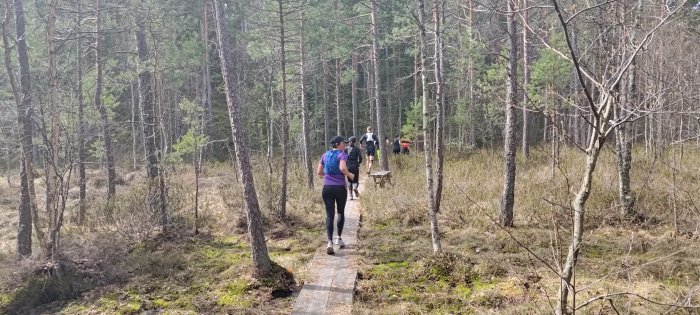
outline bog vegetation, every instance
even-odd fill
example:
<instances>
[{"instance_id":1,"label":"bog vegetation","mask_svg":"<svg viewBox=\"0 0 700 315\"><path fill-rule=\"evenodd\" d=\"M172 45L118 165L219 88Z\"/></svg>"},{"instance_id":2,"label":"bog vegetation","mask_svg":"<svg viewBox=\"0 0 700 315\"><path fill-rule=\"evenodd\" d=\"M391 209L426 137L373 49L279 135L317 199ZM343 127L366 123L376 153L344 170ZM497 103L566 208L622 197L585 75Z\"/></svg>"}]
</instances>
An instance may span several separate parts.
<instances>
[{"instance_id":1,"label":"bog vegetation","mask_svg":"<svg viewBox=\"0 0 700 315\"><path fill-rule=\"evenodd\" d=\"M0 3L3 61L0 84L0 313L133 314L160 312L179 314L287 313L310 272L308 262L322 243L324 217L315 167L333 135L360 136L368 125L374 128L382 155L378 168L392 171L394 185L363 192L355 313L557 313L694 313L700 311L700 213L695 196L700 189L700 107L700 4L684 1L436 0L196 0L110 0L40 1L6 0ZM394 140L409 144L410 155L392 156Z\"/></svg>"}]
</instances>

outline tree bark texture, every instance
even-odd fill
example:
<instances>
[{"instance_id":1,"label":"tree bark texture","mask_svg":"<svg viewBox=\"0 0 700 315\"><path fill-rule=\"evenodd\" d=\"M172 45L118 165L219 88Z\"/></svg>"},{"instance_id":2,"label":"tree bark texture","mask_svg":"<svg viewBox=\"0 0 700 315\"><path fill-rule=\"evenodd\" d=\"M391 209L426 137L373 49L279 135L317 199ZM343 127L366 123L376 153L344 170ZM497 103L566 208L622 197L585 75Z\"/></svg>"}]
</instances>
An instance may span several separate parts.
<instances>
[{"instance_id":1,"label":"tree bark texture","mask_svg":"<svg viewBox=\"0 0 700 315\"><path fill-rule=\"evenodd\" d=\"M439 213L441 208L441 198L443 187L444 159L444 134L445 118L444 114L445 110L444 94L443 69L443 42L441 27L441 21L442 17L440 0L435 0L434 5L434 23L435 29L434 52L435 59L434 63L435 89L435 98L437 111L436 116L435 139L436 143L435 178L435 212Z\"/></svg>"},{"instance_id":2,"label":"tree bark texture","mask_svg":"<svg viewBox=\"0 0 700 315\"><path fill-rule=\"evenodd\" d=\"M514 13L515 7L514 0L508 0L507 27L510 45L509 56L507 71L506 91L507 95L506 102L506 120L504 130L504 186L501 198L499 222L504 226L513 226L513 215L515 184L516 160L516 147L515 134L517 78L517 37Z\"/></svg>"},{"instance_id":3,"label":"tree bark texture","mask_svg":"<svg viewBox=\"0 0 700 315\"><path fill-rule=\"evenodd\" d=\"M527 91L530 79L528 55L529 50L528 47L528 29L524 26L522 31L523 63L523 84L522 89L523 93L522 108L522 119L523 123L522 128L522 153L525 158L529 157L530 147L528 133L529 135L529 119L528 104L529 100ZM523 0L523 19L525 24L529 23L528 12L528 0Z\"/></svg>"},{"instance_id":4,"label":"tree bark texture","mask_svg":"<svg viewBox=\"0 0 700 315\"><path fill-rule=\"evenodd\" d=\"M433 188L434 184L433 180L432 151L432 147L430 133L430 112L428 102L428 85L426 69L427 65L427 38L425 26L425 12L423 0L416 0L416 4L418 13L420 38L420 62L422 90L422 104L423 108L422 115L422 128L424 139L424 143L423 147L425 161L427 202L428 206L431 229L431 238L434 255L442 252L441 247L441 242L439 233L435 200Z\"/></svg>"},{"instance_id":5,"label":"tree bark texture","mask_svg":"<svg viewBox=\"0 0 700 315\"><path fill-rule=\"evenodd\" d=\"M96 0L95 13L96 18L95 25L95 62L96 76L94 100L94 104L99 113L102 126L104 145L104 152L108 178L107 177L108 199L114 198L116 191L116 175L115 164L111 134L111 129L107 110L102 100L103 77L102 46L102 38L101 29L102 25L101 12L102 0Z\"/></svg>"},{"instance_id":6,"label":"tree bark texture","mask_svg":"<svg viewBox=\"0 0 700 315\"><path fill-rule=\"evenodd\" d=\"M144 21L140 21L136 32L137 48L137 52L139 60L138 79L139 108L143 125L143 135L146 153L147 173L148 178L155 179L159 174L157 152L160 146L159 136L158 138L159 129L157 123L157 114L155 109L155 105L152 74L149 68L149 63L150 55L147 43Z\"/></svg>"},{"instance_id":7,"label":"tree bark texture","mask_svg":"<svg viewBox=\"0 0 700 315\"><path fill-rule=\"evenodd\" d=\"M383 112L381 104L381 88L379 58L378 54L379 50L379 36L376 13L376 0L370 0L371 8L372 40L372 61L374 68L374 99L376 106L376 110L377 126L376 131L379 141L379 147L384 157L381 159L380 168L385 171L389 170L388 157L390 156L386 149L386 136L384 133L384 129Z\"/></svg>"},{"instance_id":8,"label":"tree bark texture","mask_svg":"<svg viewBox=\"0 0 700 315\"><path fill-rule=\"evenodd\" d=\"M305 12L302 8L301 15L300 46L300 62L299 66L300 86L300 102L302 126L302 149L305 168L307 188L312 189L313 187L313 178L314 178L312 162L309 150L309 118L305 91L306 87L305 82L305 66L304 26Z\"/></svg>"},{"instance_id":9,"label":"tree bark texture","mask_svg":"<svg viewBox=\"0 0 700 315\"><path fill-rule=\"evenodd\" d=\"M237 165L242 182L249 238L256 277L263 277L269 274L272 266L269 257L263 231L263 225L253 178L252 169L250 163L241 121L241 114L235 87L236 83L233 60L230 49L230 42L224 12L224 8L220 0L214 0L217 29L217 38L219 45L219 56L224 83L226 99L228 107L233 142L234 142Z\"/></svg>"},{"instance_id":10,"label":"tree bark texture","mask_svg":"<svg viewBox=\"0 0 700 315\"><path fill-rule=\"evenodd\" d=\"M286 58L285 43L286 39L285 34L284 14L282 0L278 0L278 10L280 32L281 76L281 127L282 125L281 144L282 153L281 162L281 186L279 203L277 209L277 215L279 220L283 220L286 216L287 188L289 149L289 124L287 98Z\"/></svg>"},{"instance_id":11,"label":"tree bark texture","mask_svg":"<svg viewBox=\"0 0 700 315\"><path fill-rule=\"evenodd\" d=\"M11 1L5 0L5 6L6 10L3 25L3 41L5 53L5 66L12 86L17 108L18 132L21 151L20 190L20 203L18 209L19 215L17 245L17 253L20 258L26 258L32 255L32 226L34 226L37 237L44 249L44 237L39 220L34 185L32 156L33 144L32 137L33 133L31 83L28 52L26 40L23 0L14 0L15 26L20 78L18 87L14 75L10 54L11 50L8 38L7 28L12 16Z\"/></svg>"},{"instance_id":12,"label":"tree bark texture","mask_svg":"<svg viewBox=\"0 0 700 315\"><path fill-rule=\"evenodd\" d=\"M357 53L352 52L351 60L352 64L352 79L351 86L352 120L352 128L353 136L358 136L357 121L357 82L359 78L358 71L358 60Z\"/></svg>"}]
</instances>

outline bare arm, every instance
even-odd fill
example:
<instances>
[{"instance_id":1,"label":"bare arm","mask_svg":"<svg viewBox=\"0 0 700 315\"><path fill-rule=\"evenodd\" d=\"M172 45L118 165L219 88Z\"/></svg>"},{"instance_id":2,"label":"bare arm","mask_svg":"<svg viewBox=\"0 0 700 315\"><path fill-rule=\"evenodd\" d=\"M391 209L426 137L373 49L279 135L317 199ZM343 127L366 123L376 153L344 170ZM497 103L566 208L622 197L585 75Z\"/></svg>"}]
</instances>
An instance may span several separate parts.
<instances>
[{"instance_id":1,"label":"bare arm","mask_svg":"<svg viewBox=\"0 0 700 315\"><path fill-rule=\"evenodd\" d=\"M339 166L341 172L347 177L351 180L355 179L354 178L354 174L350 173L347 168L347 164L345 160L341 160Z\"/></svg>"},{"instance_id":2,"label":"bare arm","mask_svg":"<svg viewBox=\"0 0 700 315\"><path fill-rule=\"evenodd\" d=\"M324 175L323 168L324 168L322 164L320 162L317 167L316 174L321 177L325 176Z\"/></svg>"}]
</instances>

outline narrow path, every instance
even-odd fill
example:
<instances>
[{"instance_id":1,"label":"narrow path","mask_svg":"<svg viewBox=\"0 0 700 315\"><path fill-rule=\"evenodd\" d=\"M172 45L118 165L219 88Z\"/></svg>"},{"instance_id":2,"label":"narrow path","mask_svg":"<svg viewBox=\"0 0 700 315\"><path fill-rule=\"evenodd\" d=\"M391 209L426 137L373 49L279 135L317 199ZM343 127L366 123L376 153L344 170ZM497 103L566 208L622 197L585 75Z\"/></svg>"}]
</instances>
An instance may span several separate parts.
<instances>
[{"instance_id":1,"label":"narrow path","mask_svg":"<svg viewBox=\"0 0 700 315\"><path fill-rule=\"evenodd\" d=\"M318 248L309 266L311 271L310 281L306 282L296 299L292 311L292 315L311 314L349 314L352 308L357 274L357 270L354 260L357 249L357 234L359 226L359 200L355 199L347 202L345 210L345 223L342 237L346 245L344 249L337 248L334 255L326 255L326 242ZM366 181L365 178L360 180L359 191L362 196Z\"/></svg>"}]
</instances>

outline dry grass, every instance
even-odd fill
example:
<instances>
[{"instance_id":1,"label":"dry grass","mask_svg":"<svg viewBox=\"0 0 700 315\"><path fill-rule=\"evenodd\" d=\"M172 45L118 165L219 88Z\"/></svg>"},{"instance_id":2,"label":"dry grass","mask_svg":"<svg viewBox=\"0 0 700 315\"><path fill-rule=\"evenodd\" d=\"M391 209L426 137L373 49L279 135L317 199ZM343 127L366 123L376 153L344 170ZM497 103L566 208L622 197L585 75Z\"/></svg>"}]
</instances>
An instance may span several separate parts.
<instances>
[{"instance_id":1,"label":"dry grass","mask_svg":"<svg viewBox=\"0 0 700 315\"><path fill-rule=\"evenodd\" d=\"M171 232L164 235L159 232L157 212L147 206L148 187L142 174L125 174L123 185L118 186L117 198L110 204L104 204L105 189L103 172L91 172L88 192L90 196L87 224L82 227L75 225L77 193L71 194L62 241L63 272L61 276L35 276L31 261L23 263L14 261L13 227L1 221L5 217L16 220L16 204L0 204L0 245L0 262L5 267L0 269L0 312L16 313L35 312L74 314L129 314L152 310L159 310L174 314L215 313L236 313L245 312L261 314L289 313L294 293L305 280L307 263L323 239L323 213L319 189L306 189L300 170L293 167L290 172L289 186L288 219L284 222L275 221L271 206L278 197L279 182L278 173L269 178L261 164L256 166L256 184L263 213L271 258L281 267L276 274L281 275L292 272L295 284L282 277L255 280L250 275L252 268L245 229L242 190L234 169L228 164L217 163L206 166L200 182L200 235L194 235L194 174L190 167L180 167L169 170L168 201L172 223ZM15 201L16 185L11 189L1 189L0 200ZM70 283L69 287L59 286L37 287L36 283ZM42 183L37 179L37 193L43 192ZM30 297L41 295L51 298L39 299Z\"/></svg>"},{"instance_id":2,"label":"dry grass","mask_svg":"<svg viewBox=\"0 0 700 315\"><path fill-rule=\"evenodd\" d=\"M482 151L450 156L447 163L442 212L438 215L445 255L432 258L425 194L423 158L415 155L394 162L394 187L367 189L362 199L364 223L360 232L362 263L356 312L361 314L382 313L392 314L423 313L485 313L514 314L551 313L550 303L555 301L558 285L556 274L534 256L539 257L555 269L568 244L571 217L570 200L577 189L583 166L583 154L573 150L563 150L560 165L552 178L550 160L545 152L535 151L527 161L519 157L516 190L516 228L510 230L516 240L497 227L489 217L497 218L502 182L502 157L497 153ZM637 208L643 216L636 220L621 218L616 207L617 177L613 152L604 152L595 173L593 188L587 207L584 245L576 276L577 304L597 295L615 292L633 292L659 302L700 304L700 249L698 245L700 214L693 198L700 189L698 178L700 150L687 148L682 160L673 161L671 154L655 158L635 152L632 171L633 190L637 197ZM621 296L613 298L614 305L623 313L661 313L669 311L669 307L651 304L635 297ZM608 303L596 302L582 309L583 313L613 312ZM671 164L676 166L676 190L672 189L673 183ZM527 246L533 255L522 247Z\"/></svg>"}]
</instances>

